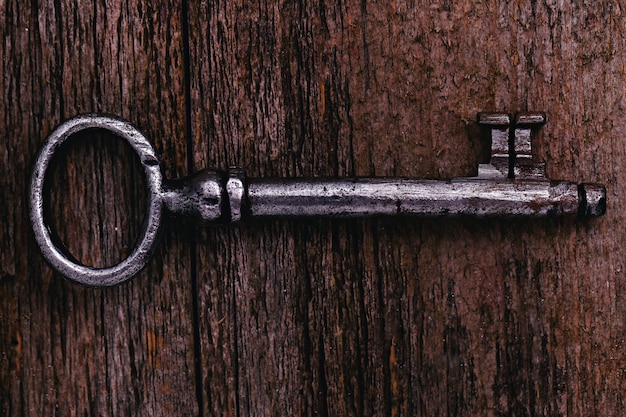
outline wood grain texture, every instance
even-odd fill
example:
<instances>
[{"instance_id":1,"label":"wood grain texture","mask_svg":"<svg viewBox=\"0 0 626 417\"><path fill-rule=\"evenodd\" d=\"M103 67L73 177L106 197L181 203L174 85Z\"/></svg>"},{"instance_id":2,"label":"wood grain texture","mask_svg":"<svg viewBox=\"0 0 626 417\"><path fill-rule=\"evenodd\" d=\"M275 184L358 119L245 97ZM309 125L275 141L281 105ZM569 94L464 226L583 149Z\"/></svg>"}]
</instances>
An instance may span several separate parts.
<instances>
[{"instance_id":1,"label":"wood grain texture","mask_svg":"<svg viewBox=\"0 0 626 417\"><path fill-rule=\"evenodd\" d=\"M537 139L535 157L547 160L550 178L604 182L610 189L609 213L604 218L589 222L550 220L473 220L261 221L225 231L203 233L198 240L200 327L211 342L203 342L203 395L208 415L619 415L624 403L622 273L622 189L617 182L625 154L622 143L624 12L617 1L581 5L546 2L368 2L206 2L190 8L190 28L192 127L197 167L243 165L251 176L405 175L444 178L471 174L480 158L481 144L474 120L477 111L546 110L549 122Z\"/></svg>"},{"instance_id":2,"label":"wood grain texture","mask_svg":"<svg viewBox=\"0 0 626 417\"><path fill-rule=\"evenodd\" d=\"M45 266L29 233L26 186L36 151L54 126L75 114L96 111L112 113L133 121L146 133L160 153L168 176L186 174L185 103L182 16L176 2L156 4L127 2L6 2L0 2L3 36L1 55L3 80L0 86L3 146L2 217L8 226L2 228L0 315L0 415L14 416L139 415L195 415L198 411L195 389L192 294L190 278L189 248L184 235L167 229L163 254L131 284L104 290L85 289L64 281ZM142 219L142 185L128 149L106 135L98 138L79 136L54 174L52 208L61 238L76 257L94 265L113 262L129 252Z\"/></svg>"},{"instance_id":3,"label":"wood grain texture","mask_svg":"<svg viewBox=\"0 0 626 417\"><path fill-rule=\"evenodd\" d=\"M625 12L620 2L485 1L397 2L368 1L314 2L205 0L201 2L95 2L89 7L71 2L0 2L1 131L7 144L0 153L4 175L0 180L0 415L211 415L434 416L621 415L626 402L624 219L625 190L619 179L625 168ZM291 176L398 175L444 178L473 174L484 147L474 120L477 111L547 111L548 122L536 139L536 159L547 159L550 178L605 183L609 193L607 215L594 221L477 219L261 220L223 228L196 228L176 219L166 231L161 249L146 271L127 285L105 290L81 289L62 280L44 265L28 230L25 185L37 147L58 122L77 113L103 110L135 122L158 148L167 177L183 176L189 168L244 166L253 177ZM129 249L141 211L141 185L128 150L105 135L71 149L54 176L59 193L53 206L60 233L74 254L88 262L112 262Z\"/></svg>"}]
</instances>

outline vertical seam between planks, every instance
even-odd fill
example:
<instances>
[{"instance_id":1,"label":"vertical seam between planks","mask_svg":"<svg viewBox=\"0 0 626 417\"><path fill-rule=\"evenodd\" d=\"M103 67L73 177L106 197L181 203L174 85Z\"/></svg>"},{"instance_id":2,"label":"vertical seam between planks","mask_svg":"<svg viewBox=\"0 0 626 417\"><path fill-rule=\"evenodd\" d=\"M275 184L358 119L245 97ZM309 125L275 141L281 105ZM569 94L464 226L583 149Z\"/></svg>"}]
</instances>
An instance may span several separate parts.
<instances>
[{"instance_id":1,"label":"vertical seam between planks","mask_svg":"<svg viewBox=\"0 0 626 417\"><path fill-rule=\"evenodd\" d=\"M196 399L199 417L204 415L202 375L202 360L199 315L198 285L197 280L197 263L196 261L197 253L195 229L191 224L187 224L187 234L190 239L190 269L192 305L194 364ZM194 154L192 130L191 80L190 45L190 34L189 5L188 0L183 0L181 8L183 53L184 81L185 117L185 137L187 149L187 174L189 175L195 170L194 163Z\"/></svg>"}]
</instances>

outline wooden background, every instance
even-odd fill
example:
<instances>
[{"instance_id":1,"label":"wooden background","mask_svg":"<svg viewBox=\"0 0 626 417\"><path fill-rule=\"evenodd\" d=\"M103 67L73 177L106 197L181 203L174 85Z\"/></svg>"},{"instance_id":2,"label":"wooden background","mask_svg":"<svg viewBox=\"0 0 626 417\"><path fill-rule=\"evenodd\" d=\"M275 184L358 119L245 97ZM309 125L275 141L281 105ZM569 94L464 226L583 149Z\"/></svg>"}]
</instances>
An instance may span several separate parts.
<instances>
[{"instance_id":1,"label":"wooden background","mask_svg":"<svg viewBox=\"0 0 626 417\"><path fill-rule=\"evenodd\" d=\"M626 406L625 298L626 188L618 183L625 166L626 9L621 1L319 1L315 2L218 0L190 1L0 1L0 132L2 136L0 194L0 416L289 416L470 416L621 416ZM201 168L241 165L254 177L290 176L401 175L438 179L473 174L484 147L474 119L477 111L547 111L549 121L536 141L536 158L547 160L550 178L603 183L608 187L608 215L596 220L476 220L472 219L264 220L232 227L200 228L177 218L169 223L160 249L148 268L131 282L111 289L86 289L65 281L46 266L31 235L27 215L27 182L36 151L57 123L82 112L100 111L118 115L135 123L155 143L166 177L182 176ZM77 139L54 170L52 206L56 228L73 254L92 265L110 264L128 254L142 218L142 179L129 150L112 137Z\"/></svg>"}]
</instances>

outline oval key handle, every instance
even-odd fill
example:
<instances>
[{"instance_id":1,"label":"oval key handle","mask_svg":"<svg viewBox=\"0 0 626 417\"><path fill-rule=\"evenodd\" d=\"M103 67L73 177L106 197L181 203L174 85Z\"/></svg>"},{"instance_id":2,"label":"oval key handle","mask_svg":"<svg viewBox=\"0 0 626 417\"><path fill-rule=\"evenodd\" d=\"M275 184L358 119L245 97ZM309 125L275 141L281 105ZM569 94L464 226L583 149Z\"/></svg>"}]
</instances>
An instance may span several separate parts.
<instances>
[{"instance_id":1,"label":"oval key handle","mask_svg":"<svg viewBox=\"0 0 626 417\"><path fill-rule=\"evenodd\" d=\"M162 176L155 151L144 135L129 123L117 118L99 115L85 115L73 118L62 124L49 135L44 145L40 150L34 165L30 186L30 217L35 238L46 261L57 271L69 279L85 285L97 287L111 286L124 282L139 272L147 263L157 245L164 208L162 186ZM56 152L66 140L77 133L89 129L100 129L108 131L125 140L139 157L145 175L148 192L147 213L135 248L127 258L114 266L102 268L93 268L82 264L73 258L52 233L46 222L44 211L43 193L47 170Z\"/></svg>"},{"instance_id":2,"label":"oval key handle","mask_svg":"<svg viewBox=\"0 0 626 417\"><path fill-rule=\"evenodd\" d=\"M491 130L492 154L490 163L479 165L479 176L444 181L397 178L280 179L259 179L245 178L242 168L231 168L227 174L204 169L190 177L174 180L163 179L155 151L144 135L128 122L115 117L94 114L77 116L63 123L52 132L37 156L30 183L30 218L36 240L46 261L57 271L70 280L92 287L114 286L128 280L144 268L149 261L158 243L162 220L165 210L176 214L191 215L204 221L237 222L243 217L260 216L309 216L360 217L380 215L438 216L447 215L492 216L525 216L529 217L570 215L582 217L603 216L606 206L606 189L600 184L578 184L546 179L544 165L532 163L530 132L545 122L545 115L538 113L520 114L511 122L509 115L498 113L480 113L478 123ZM71 136L88 129L106 130L126 141L138 156L146 178L147 194L147 213L136 246L127 258L112 267L96 268L84 265L71 256L48 226L44 208L44 188L48 168L57 150Z\"/></svg>"}]
</instances>

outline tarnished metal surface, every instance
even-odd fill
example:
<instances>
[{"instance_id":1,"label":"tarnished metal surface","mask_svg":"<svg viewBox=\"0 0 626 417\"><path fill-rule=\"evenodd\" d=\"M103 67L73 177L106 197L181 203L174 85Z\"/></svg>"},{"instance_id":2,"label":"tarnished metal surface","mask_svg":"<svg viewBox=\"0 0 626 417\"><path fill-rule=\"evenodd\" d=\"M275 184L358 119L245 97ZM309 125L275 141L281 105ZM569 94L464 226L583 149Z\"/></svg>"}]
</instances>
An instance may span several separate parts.
<instances>
[{"instance_id":1,"label":"tarnished metal surface","mask_svg":"<svg viewBox=\"0 0 626 417\"><path fill-rule=\"evenodd\" d=\"M605 213L607 192L602 185L550 181L545 176L545 165L532 162L531 132L546 122L544 113L527 113L519 115L511 123L511 116L500 113L481 113L477 122L491 130L492 152L490 164L480 164L478 177L441 181L398 178L316 179L246 179L242 168L232 167L227 174L206 170L180 180L163 180L156 155L146 138L129 123L116 118L98 115L79 116L64 123L51 134L37 157L31 181L30 200L30 214L35 236L44 257L52 267L71 280L90 286L109 286L121 283L138 273L147 263L158 241L161 220L164 209L179 215L191 215L203 221L236 222L247 216L317 216L354 217L390 215L430 216L457 215L482 216L539 216L558 215L599 216ZM148 191L148 211L137 246L128 258L110 268L92 268L81 264L67 256L65 248L57 246L58 239L50 231L44 216L43 188L47 169L56 151L62 143L77 132L92 128L107 130L127 141L139 156L145 174Z\"/></svg>"},{"instance_id":2,"label":"tarnished metal surface","mask_svg":"<svg viewBox=\"0 0 626 417\"><path fill-rule=\"evenodd\" d=\"M509 176L510 159L509 156L510 130L510 115L503 113L478 113L478 124L489 128L491 144L491 155L489 164L479 166L479 176L486 178L505 178Z\"/></svg>"},{"instance_id":3,"label":"tarnished metal surface","mask_svg":"<svg viewBox=\"0 0 626 417\"><path fill-rule=\"evenodd\" d=\"M224 176L214 171L206 170L201 170L193 175L182 179L165 181L161 192L164 203L169 212L181 215L191 216L204 221L216 221L221 219L224 213L223 207L226 204L223 190Z\"/></svg>"},{"instance_id":4,"label":"tarnished metal surface","mask_svg":"<svg viewBox=\"0 0 626 417\"><path fill-rule=\"evenodd\" d=\"M228 175L228 179L226 183L226 190L228 197L230 216L230 222L237 222L241 220L244 201L246 195L245 184L245 174L243 169L238 167L230 167Z\"/></svg>"},{"instance_id":5,"label":"tarnished metal surface","mask_svg":"<svg viewBox=\"0 0 626 417\"><path fill-rule=\"evenodd\" d=\"M514 161L512 168L512 176L518 179L532 179L545 180L545 163L535 163L533 159L532 148L532 132L545 124L546 118L545 113L522 113L515 116L512 150Z\"/></svg>"},{"instance_id":6,"label":"tarnished metal surface","mask_svg":"<svg viewBox=\"0 0 626 417\"><path fill-rule=\"evenodd\" d=\"M486 181L478 179L458 179L447 182L427 180L395 179L378 179L328 180L278 180L272 181L250 180L247 199L251 216L315 216L358 217L378 215L412 215L431 216L454 215L494 216L539 216L568 214L576 215L579 209L578 186L571 183Z\"/></svg>"},{"instance_id":7,"label":"tarnished metal surface","mask_svg":"<svg viewBox=\"0 0 626 417\"><path fill-rule=\"evenodd\" d=\"M604 215L606 211L606 189L603 185L597 184L581 184L579 187L579 215L582 217L595 217Z\"/></svg>"},{"instance_id":8,"label":"tarnished metal surface","mask_svg":"<svg viewBox=\"0 0 626 417\"><path fill-rule=\"evenodd\" d=\"M54 269L67 278L85 285L97 287L115 285L127 280L136 274L147 264L158 242L163 209L162 177L156 154L146 138L128 122L112 117L97 115L85 115L68 120L51 133L38 155L33 170L30 186L30 218L34 234L45 259ZM136 247L128 257L112 267L102 268L94 268L83 265L66 255L67 249L57 246L60 241L49 228L44 213L43 188L48 167L56 151L65 141L78 132L93 128L106 130L127 141L139 157L145 174L148 193L148 209Z\"/></svg>"}]
</instances>

